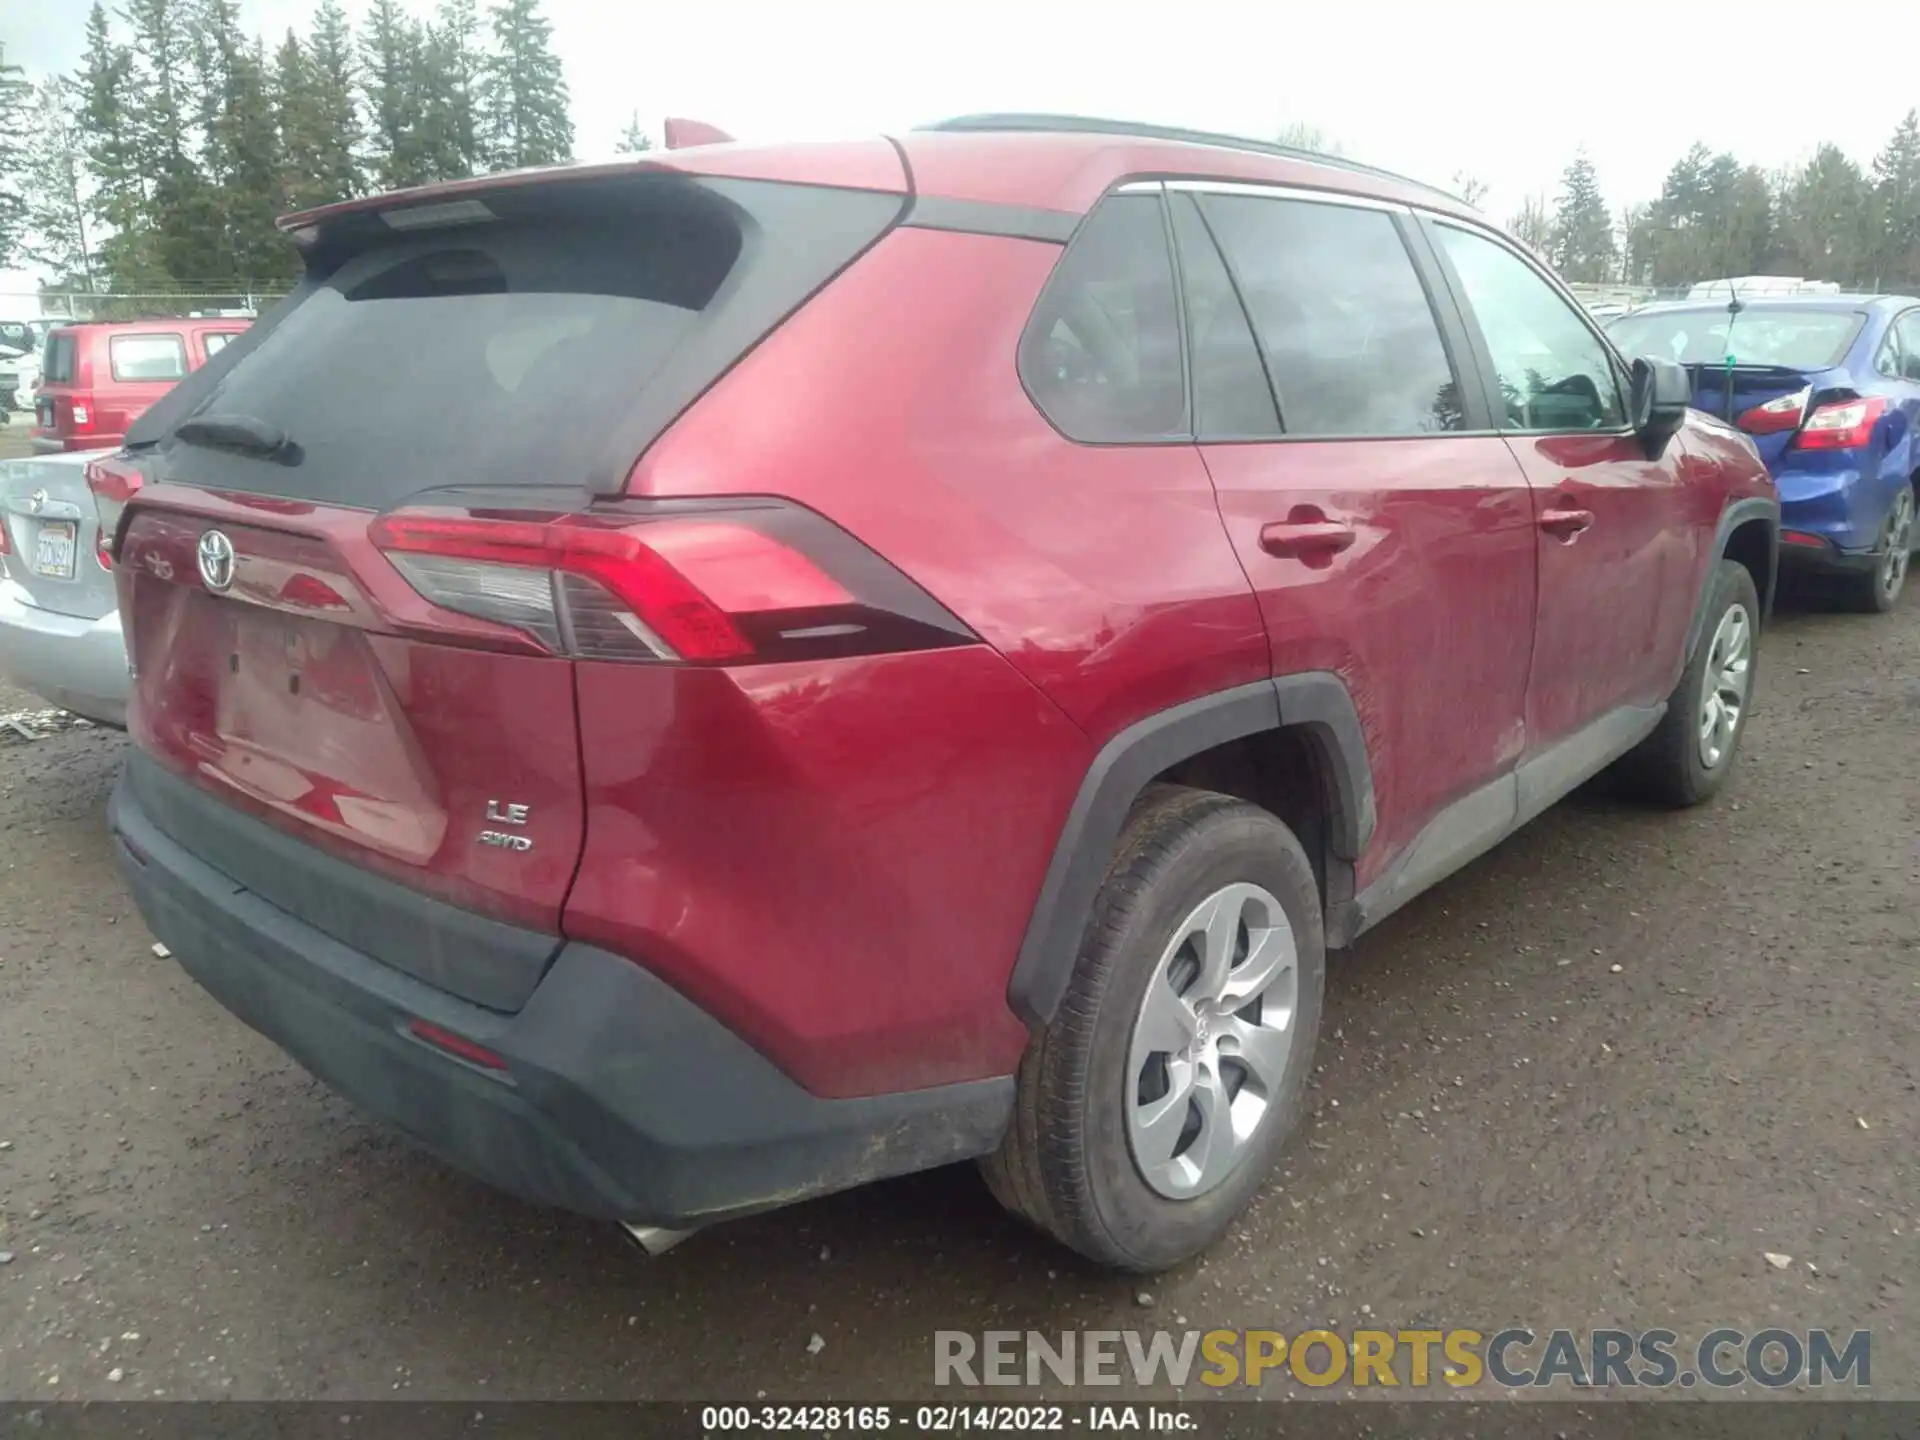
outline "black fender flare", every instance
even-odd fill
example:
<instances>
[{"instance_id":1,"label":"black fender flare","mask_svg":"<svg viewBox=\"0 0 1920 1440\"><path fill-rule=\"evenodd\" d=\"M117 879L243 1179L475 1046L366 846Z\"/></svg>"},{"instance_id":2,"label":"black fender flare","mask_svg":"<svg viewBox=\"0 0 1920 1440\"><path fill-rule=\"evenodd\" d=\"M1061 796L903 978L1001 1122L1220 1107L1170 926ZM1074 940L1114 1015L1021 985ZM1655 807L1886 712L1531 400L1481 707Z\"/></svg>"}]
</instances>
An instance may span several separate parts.
<instances>
[{"instance_id":1,"label":"black fender flare","mask_svg":"<svg viewBox=\"0 0 1920 1440\"><path fill-rule=\"evenodd\" d=\"M1750 521L1761 520L1767 523L1770 539L1767 581L1763 592L1763 623L1770 613L1778 582L1778 540L1782 510L1777 499L1761 496L1750 496L1732 500L1724 508L1718 522L1680 662L1682 672L1694 653L1703 633L1718 565L1726 557L1730 539L1735 529Z\"/></svg>"},{"instance_id":2,"label":"black fender flare","mask_svg":"<svg viewBox=\"0 0 1920 1440\"><path fill-rule=\"evenodd\" d=\"M1372 836L1375 808L1371 771L1358 711L1343 679L1323 670L1264 680L1194 699L1137 721L1105 742L1089 766L1056 844L1007 987L1009 1007L1029 1025L1047 1024L1065 993L1093 905L1119 836L1135 800L1153 778L1175 764L1224 743L1278 728L1303 727L1320 747L1333 783L1330 847L1343 859L1356 859Z\"/></svg>"}]
</instances>

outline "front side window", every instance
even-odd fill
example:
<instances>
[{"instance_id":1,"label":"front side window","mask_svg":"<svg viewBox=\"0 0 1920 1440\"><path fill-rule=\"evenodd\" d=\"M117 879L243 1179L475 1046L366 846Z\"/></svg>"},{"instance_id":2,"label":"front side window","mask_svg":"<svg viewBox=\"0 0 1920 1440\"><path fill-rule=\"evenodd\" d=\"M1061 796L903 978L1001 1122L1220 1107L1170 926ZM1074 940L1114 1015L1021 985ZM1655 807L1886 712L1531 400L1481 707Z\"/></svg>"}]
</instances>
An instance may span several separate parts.
<instances>
[{"instance_id":1,"label":"front side window","mask_svg":"<svg viewBox=\"0 0 1920 1440\"><path fill-rule=\"evenodd\" d=\"M1494 408L1502 429L1533 432L1556 432L1616 428L1624 424L1625 413L1615 368L1605 346L1545 278L1509 249L1477 234L1443 223L1434 227L1438 240L1454 268L1489 349L1499 386Z\"/></svg>"},{"instance_id":2,"label":"front side window","mask_svg":"<svg viewBox=\"0 0 1920 1440\"><path fill-rule=\"evenodd\" d=\"M185 346L178 334L110 336L109 343L110 366L114 380L121 382L171 381L183 378L187 372Z\"/></svg>"},{"instance_id":3,"label":"front side window","mask_svg":"<svg viewBox=\"0 0 1920 1440\"><path fill-rule=\"evenodd\" d=\"M1239 283L1277 393L1282 427L1291 436L1398 436L1459 429L1464 425L1457 387L1428 298L1392 217L1383 211L1320 202L1208 193L1203 208Z\"/></svg>"},{"instance_id":4,"label":"front side window","mask_svg":"<svg viewBox=\"0 0 1920 1440\"><path fill-rule=\"evenodd\" d=\"M229 332L209 332L203 335L203 345L206 356L210 359L217 354L229 343L236 338L236 334Z\"/></svg>"},{"instance_id":5,"label":"front side window","mask_svg":"<svg viewBox=\"0 0 1920 1440\"><path fill-rule=\"evenodd\" d=\"M1189 433L1173 273L1158 195L1118 195L1103 201L1081 226L1052 275L1021 341L1019 371L1036 404L1069 438L1091 442L1145 441L1181 438Z\"/></svg>"}]
</instances>

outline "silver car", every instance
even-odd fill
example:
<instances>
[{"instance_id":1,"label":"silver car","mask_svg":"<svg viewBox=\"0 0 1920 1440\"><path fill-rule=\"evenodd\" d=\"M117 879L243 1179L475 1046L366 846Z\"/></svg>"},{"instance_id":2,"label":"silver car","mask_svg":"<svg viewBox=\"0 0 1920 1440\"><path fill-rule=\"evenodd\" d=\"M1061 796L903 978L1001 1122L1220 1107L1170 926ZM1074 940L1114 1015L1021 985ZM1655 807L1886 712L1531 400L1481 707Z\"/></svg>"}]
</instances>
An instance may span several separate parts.
<instances>
[{"instance_id":1,"label":"silver car","mask_svg":"<svg viewBox=\"0 0 1920 1440\"><path fill-rule=\"evenodd\" d=\"M124 727L130 676L112 576L96 555L96 514L83 472L93 452L0 461L0 635L0 671L50 703L100 723Z\"/></svg>"}]
</instances>

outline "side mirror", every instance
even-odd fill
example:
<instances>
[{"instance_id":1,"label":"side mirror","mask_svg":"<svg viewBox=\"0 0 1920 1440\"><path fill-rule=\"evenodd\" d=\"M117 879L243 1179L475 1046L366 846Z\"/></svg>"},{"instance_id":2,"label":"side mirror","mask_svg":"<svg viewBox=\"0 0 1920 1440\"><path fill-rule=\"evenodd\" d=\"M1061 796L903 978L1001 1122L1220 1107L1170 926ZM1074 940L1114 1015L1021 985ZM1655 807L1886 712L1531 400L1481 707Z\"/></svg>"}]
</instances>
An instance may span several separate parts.
<instances>
[{"instance_id":1,"label":"side mirror","mask_svg":"<svg viewBox=\"0 0 1920 1440\"><path fill-rule=\"evenodd\" d=\"M1650 458L1658 458L1683 423L1692 397L1692 384L1687 371L1674 361L1640 356L1631 363L1631 419Z\"/></svg>"}]
</instances>

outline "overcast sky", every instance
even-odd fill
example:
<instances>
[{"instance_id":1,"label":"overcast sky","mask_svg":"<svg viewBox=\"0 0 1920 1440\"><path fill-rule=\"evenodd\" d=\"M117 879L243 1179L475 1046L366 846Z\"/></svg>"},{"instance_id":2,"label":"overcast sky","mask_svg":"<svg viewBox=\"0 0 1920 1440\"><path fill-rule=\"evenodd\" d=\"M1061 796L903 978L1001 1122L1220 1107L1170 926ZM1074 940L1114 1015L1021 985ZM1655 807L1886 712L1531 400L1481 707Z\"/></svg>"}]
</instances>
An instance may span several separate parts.
<instances>
[{"instance_id":1,"label":"overcast sky","mask_svg":"<svg viewBox=\"0 0 1920 1440\"><path fill-rule=\"evenodd\" d=\"M1865 165L1920 93L1920 72L1894 63L1863 68L1851 48L1869 36L1901 36L1913 29L1912 5L1859 0L1845 8L1844 37L1815 22L1806 44L1850 53L1807 67L1788 31L1819 12L1774 2L1705 9L1656 0L1571 5L1463 0L1440 4L1370 0L1189 0L1133 4L1069 0L546 0L572 93L581 159L605 158L630 113L655 129L668 113L707 120L744 139L872 133L971 111L1029 109L1124 117L1263 136L1294 120L1316 125L1358 158L1443 185L1461 168L1492 186L1486 209L1504 220L1532 193L1551 194L1576 146L1586 146L1611 205L1652 197L1673 160L1695 139L1771 168L1806 157L1819 140L1832 139ZM88 0L0 0L0 33L9 57L37 73L77 62ZM239 0L243 25L276 40L290 24L305 33L312 0ZM365 0L344 0L357 22Z\"/></svg>"}]
</instances>

